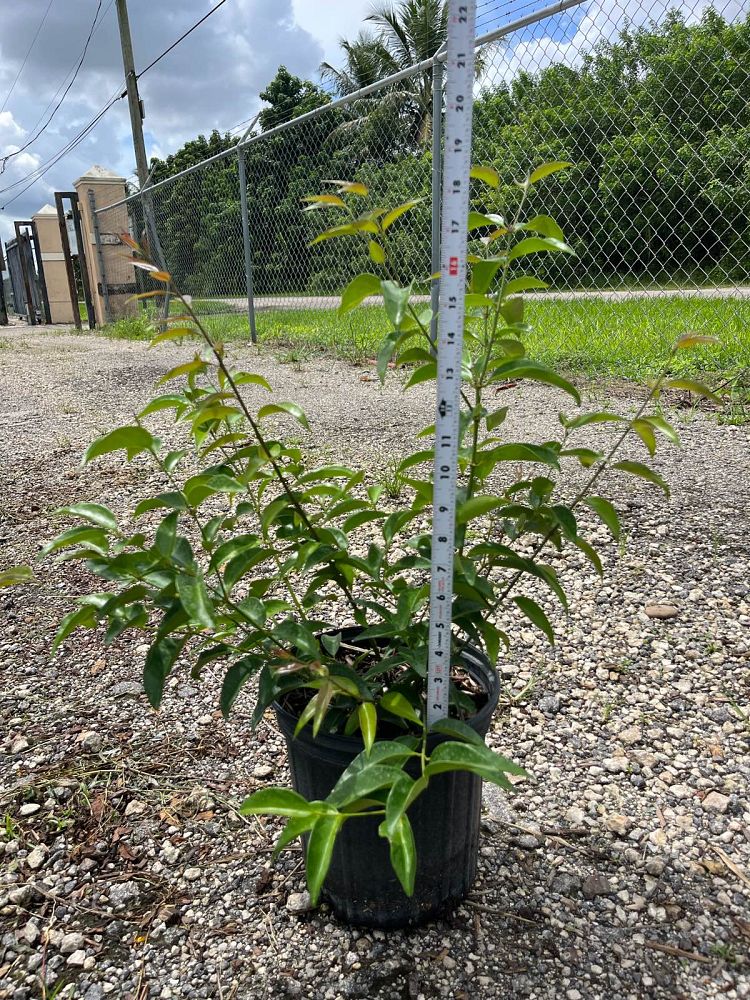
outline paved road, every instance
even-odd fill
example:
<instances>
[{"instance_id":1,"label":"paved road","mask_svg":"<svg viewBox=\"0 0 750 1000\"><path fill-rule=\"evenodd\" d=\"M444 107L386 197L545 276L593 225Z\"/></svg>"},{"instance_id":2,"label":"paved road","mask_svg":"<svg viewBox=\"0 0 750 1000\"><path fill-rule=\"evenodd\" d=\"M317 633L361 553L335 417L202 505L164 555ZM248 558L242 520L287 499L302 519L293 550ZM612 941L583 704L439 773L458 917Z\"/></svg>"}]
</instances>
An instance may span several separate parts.
<instances>
[{"instance_id":1,"label":"paved road","mask_svg":"<svg viewBox=\"0 0 750 1000\"><path fill-rule=\"evenodd\" d=\"M714 288L585 290L527 293L527 297L542 300L567 301L598 299L608 301L622 301L638 299L687 298L725 299L729 298L750 299L750 287L719 286ZM312 295L281 295L277 296L256 296L254 308L258 311L267 311L275 309L288 309L319 310L337 308L340 302L340 296ZM202 300L230 305L239 312L247 309L247 299L239 297L217 297ZM364 300L364 305L379 305L380 298L370 297ZM429 302L429 295L412 296L414 302Z\"/></svg>"}]
</instances>

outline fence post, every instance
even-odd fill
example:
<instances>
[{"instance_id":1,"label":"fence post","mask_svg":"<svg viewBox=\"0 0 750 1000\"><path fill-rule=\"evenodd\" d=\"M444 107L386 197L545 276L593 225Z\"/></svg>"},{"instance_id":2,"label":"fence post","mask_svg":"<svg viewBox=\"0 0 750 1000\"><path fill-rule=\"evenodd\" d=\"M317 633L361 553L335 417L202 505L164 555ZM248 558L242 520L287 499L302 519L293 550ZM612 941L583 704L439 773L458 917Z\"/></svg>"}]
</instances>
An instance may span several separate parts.
<instances>
[{"instance_id":1,"label":"fence post","mask_svg":"<svg viewBox=\"0 0 750 1000\"><path fill-rule=\"evenodd\" d=\"M238 163L244 254L246 292L248 300L248 318L252 344L257 343L257 335L255 318L252 270L252 256L250 239L247 194L246 170L245 165L244 150L240 150L238 154Z\"/></svg>"},{"instance_id":2,"label":"fence post","mask_svg":"<svg viewBox=\"0 0 750 1000\"><path fill-rule=\"evenodd\" d=\"M443 63L435 58L432 69L432 205L431 274L440 272L441 262L441 248L440 243L441 225L442 153L442 97ZM432 317L430 327L430 335L434 351L438 338L438 316L440 284L439 279L433 279L431 286L431 299Z\"/></svg>"}]
</instances>

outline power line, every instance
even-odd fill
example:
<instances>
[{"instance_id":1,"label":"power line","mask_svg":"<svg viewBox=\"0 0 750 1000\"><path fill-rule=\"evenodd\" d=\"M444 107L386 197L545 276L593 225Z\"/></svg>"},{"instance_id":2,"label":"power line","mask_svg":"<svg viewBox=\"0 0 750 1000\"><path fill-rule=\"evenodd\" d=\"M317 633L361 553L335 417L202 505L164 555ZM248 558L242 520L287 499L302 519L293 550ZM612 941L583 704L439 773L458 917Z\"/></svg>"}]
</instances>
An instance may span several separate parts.
<instances>
[{"instance_id":1,"label":"power line","mask_svg":"<svg viewBox=\"0 0 750 1000\"><path fill-rule=\"evenodd\" d=\"M0 167L0 174L4 172L8 161L25 150L37 140L49 126L73 85L83 65L97 22L101 10L102 0L98 0L95 15L74 73L58 102L44 124L37 133L33 135L17 150L3 157Z\"/></svg>"},{"instance_id":2,"label":"power line","mask_svg":"<svg viewBox=\"0 0 750 1000\"><path fill-rule=\"evenodd\" d=\"M27 134L33 133L37 128L59 95L71 75L76 69L77 63L74 62L70 69L63 78L57 89L32 127L26 130ZM101 17L94 27L94 36L101 26L113 4L115 0L110 0Z\"/></svg>"},{"instance_id":3,"label":"power line","mask_svg":"<svg viewBox=\"0 0 750 1000\"><path fill-rule=\"evenodd\" d=\"M147 72L178 45L182 41L204 22L224 4L228 0L219 0L219 2L212 8L198 21L194 24L141 71L137 76L138 79Z\"/></svg>"},{"instance_id":4,"label":"power line","mask_svg":"<svg viewBox=\"0 0 750 1000\"><path fill-rule=\"evenodd\" d=\"M49 13L51 7L54 0L49 0L48 5L29 46L27 50L21 65L0 110L0 112L4 111L27 62L30 54L35 44Z\"/></svg>"},{"instance_id":5,"label":"power line","mask_svg":"<svg viewBox=\"0 0 750 1000\"><path fill-rule=\"evenodd\" d=\"M117 101L121 99L121 95L118 90L93 118L87 124L79 133L47 161L16 182L1 190L0 193L9 191L23 183L31 178L28 184L19 191L0 208L4 210L34 185L54 166L80 144L89 134L98 123Z\"/></svg>"}]
</instances>

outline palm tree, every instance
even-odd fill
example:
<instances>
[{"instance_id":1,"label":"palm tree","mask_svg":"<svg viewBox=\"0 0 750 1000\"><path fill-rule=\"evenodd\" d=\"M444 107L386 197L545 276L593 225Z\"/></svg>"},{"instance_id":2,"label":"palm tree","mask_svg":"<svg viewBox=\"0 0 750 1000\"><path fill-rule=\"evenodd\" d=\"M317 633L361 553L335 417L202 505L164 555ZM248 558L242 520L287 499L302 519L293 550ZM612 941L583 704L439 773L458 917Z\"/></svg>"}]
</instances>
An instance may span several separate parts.
<instances>
[{"instance_id":1,"label":"palm tree","mask_svg":"<svg viewBox=\"0 0 750 1000\"><path fill-rule=\"evenodd\" d=\"M345 96L399 71L432 57L444 44L447 34L447 4L442 0L402 0L398 4L380 3L375 4L366 19L378 27L376 32L361 31L353 42L342 39L339 44L345 57L343 67L338 69L324 62L320 68L322 79L332 84L337 95ZM378 108L385 113L395 113L400 121L399 131L401 140L416 148L428 143L431 135L432 85L432 70L425 70L356 103L351 109L353 116L348 126L362 125L364 118Z\"/></svg>"},{"instance_id":2,"label":"palm tree","mask_svg":"<svg viewBox=\"0 0 750 1000\"><path fill-rule=\"evenodd\" d=\"M360 31L355 40L351 42L340 38L339 45L345 57L343 68L338 69L326 62L320 65L321 78L332 85L337 95L345 96L370 85L398 71L398 65L387 48L372 32Z\"/></svg>"},{"instance_id":3,"label":"palm tree","mask_svg":"<svg viewBox=\"0 0 750 1000\"><path fill-rule=\"evenodd\" d=\"M398 69L404 69L431 58L442 48L446 41L448 18L447 3L442 0L401 0L397 4L386 2L376 3L367 19L378 27L377 39L390 54ZM427 143L431 134L432 104L432 71L428 70L402 81L400 86L408 98L412 135L421 143Z\"/></svg>"}]
</instances>

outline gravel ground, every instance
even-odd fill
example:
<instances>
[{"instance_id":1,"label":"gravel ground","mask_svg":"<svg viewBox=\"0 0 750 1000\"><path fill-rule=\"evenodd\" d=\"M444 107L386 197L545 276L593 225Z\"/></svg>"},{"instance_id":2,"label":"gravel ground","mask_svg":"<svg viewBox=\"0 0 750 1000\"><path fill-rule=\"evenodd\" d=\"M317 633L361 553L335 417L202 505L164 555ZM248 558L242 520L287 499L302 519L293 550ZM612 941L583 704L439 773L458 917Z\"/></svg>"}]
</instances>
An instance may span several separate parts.
<instances>
[{"instance_id":1,"label":"gravel ground","mask_svg":"<svg viewBox=\"0 0 750 1000\"><path fill-rule=\"evenodd\" d=\"M300 850L269 863L276 823L241 818L235 810L245 795L268 781L288 781L282 742L269 720L251 734L245 697L227 724L217 712L217 676L196 687L186 672L171 678L162 711L149 711L138 680L144 648L136 635L105 649L100 633L79 632L50 660L50 638L72 595L89 586L81 568L43 565L38 586L0 594L0 818L0 998L321 998L533 998L750 997L750 820L748 759L750 683L750 482L748 430L677 414L684 447L663 452L658 466L674 486L669 503L654 488L624 479L614 487L627 535L620 545L602 540L605 581L573 559L562 572L573 610L555 616L559 642L553 651L520 621L508 621L515 652L500 664L505 690L489 741L522 763L532 776L510 801L492 789L487 791L479 874L470 899L441 922L409 932L368 932L340 925L326 909L307 911ZM155 477L145 464L107 460L82 469L80 452L95 434L126 418L147 399L153 379L185 352L17 326L0 331L0 464L4 494L0 518L0 569L28 559L58 529L52 510L81 498L128 510ZM322 456L366 461L374 482L430 418L429 390L403 395L395 379L384 391L367 371L316 357L297 369L246 350L249 360L286 397L304 405L316 434L301 442ZM550 389L526 386L502 393L512 431L544 439L564 401ZM644 607L655 602L673 605L677 614L666 620L648 618ZM618 405L631 403L620 387Z\"/></svg>"}]
</instances>

